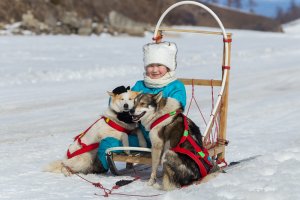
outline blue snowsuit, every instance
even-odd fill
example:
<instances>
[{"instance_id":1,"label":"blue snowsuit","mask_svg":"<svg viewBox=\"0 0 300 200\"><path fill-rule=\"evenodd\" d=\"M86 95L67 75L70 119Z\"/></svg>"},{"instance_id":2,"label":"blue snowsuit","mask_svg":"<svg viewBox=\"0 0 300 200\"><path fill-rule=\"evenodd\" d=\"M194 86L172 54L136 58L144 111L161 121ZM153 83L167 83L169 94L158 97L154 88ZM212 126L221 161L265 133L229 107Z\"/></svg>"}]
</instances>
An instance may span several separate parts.
<instances>
[{"instance_id":1,"label":"blue snowsuit","mask_svg":"<svg viewBox=\"0 0 300 200\"><path fill-rule=\"evenodd\" d=\"M166 86L161 88L149 88L145 86L144 81L140 80L141 81L137 81L135 85L133 86L131 90L140 92L144 93L157 94L162 91L163 93L163 97L165 98L170 97L175 99L179 101L183 108L185 108L186 102L186 93L184 84L180 81L176 80L170 83ZM113 147L123 146L121 141L111 137L109 137L104 139L100 142L97 155L102 164L104 168L108 170L108 164L107 162L105 153L106 149ZM137 135L130 134L128 138L129 138L129 146L138 147L139 147ZM151 144L149 136L149 132L145 130L145 129L141 124L140 127L146 140L148 148L150 148Z\"/></svg>"}]
</instances>

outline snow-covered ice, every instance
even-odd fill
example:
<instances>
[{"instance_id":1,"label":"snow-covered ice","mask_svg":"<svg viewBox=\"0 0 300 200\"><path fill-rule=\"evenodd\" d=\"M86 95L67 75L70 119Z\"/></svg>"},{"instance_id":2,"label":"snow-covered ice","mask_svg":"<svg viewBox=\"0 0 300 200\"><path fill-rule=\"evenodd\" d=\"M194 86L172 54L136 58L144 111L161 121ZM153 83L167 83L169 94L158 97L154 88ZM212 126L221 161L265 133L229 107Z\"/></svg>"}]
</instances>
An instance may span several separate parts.
<instances>
[{"instance_id":1,"label":"snow-covered ice","mask_svg":"<svg viewBox=\"0 0 300 200\"><path fill-rule=\"evenodd\" d=\"M42 168L51 161L63 157L74 136L82 131L98 118L107 106L108 96L106 92L120 85L133 85L135 81L142 78L143 69L142 56L142 46L151 40L152 35L148 34L145 38L139 38L123 36L113 37L106 35L86 37L72 36L0 36L0 155L1 159L0 172L0 199L48 199L100 199L93 193L102 194L102 191L81 180L77 176L65 177L61 174L42 173ZM228 30L233 33L232 56L232 67L230 73L230 93L227 134L230 141L226 154L227 161L230 162L257 156L254 160L238 165L205 184L191 186L170 192L162 192L148 186L145 180L139 180L121 188L116 192L138 195L162 194L155 199L203 199L207 200L226 199L268 199L293 200L300 199L300 125L298 121L300 117L300 69L299 65L300 49L300 22L285 27L286 33L272 33L237 30ZM177 42L178 48L178 77L218 79L221 71L222 38L215 36L208 36L192 34L173 34L165 39ZM90 180L100 182L110 189L116 181L129 177L115 177L111 175L91 175L83 176ZM198 98L203 105L209 105L209 92L202 91ZM109 199L145 199L141 197L112 195ZM209 106L203 106L204 112L210 110ZM200 115L194 112L192 117Z\"/></svg>"}]
</instances>

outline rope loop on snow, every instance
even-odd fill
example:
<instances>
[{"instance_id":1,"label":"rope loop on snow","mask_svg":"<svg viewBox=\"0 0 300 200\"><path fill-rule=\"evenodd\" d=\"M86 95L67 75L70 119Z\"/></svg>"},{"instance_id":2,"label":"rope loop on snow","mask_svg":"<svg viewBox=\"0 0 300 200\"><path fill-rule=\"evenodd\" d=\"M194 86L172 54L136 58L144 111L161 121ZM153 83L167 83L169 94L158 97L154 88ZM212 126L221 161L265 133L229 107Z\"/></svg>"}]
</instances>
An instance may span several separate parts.
<instances>
[{"instance_id":1,"label":"rope loop on snow","mask_svg":"<svg viewBox=\"0 0 300 200\"><path fill-rule=\"evenodd\" d=\"M109 197L109 195L119 195L126 196L145 197L154 197L162 195L163 194L145 195L139 195L120 193L112 193L114 189L115 190L116 190L123 186L127 185L135 181L140 179L140 177L138 176L131 180L120 180L116 182L114 186L110 189L106 188L99 182L93 182L83 177L77 173L74 172L71 168L67 166L62 163L62 168L65 168L70 174L74 174L75 175L81 179L91 184L97 188L98 188L102 189L104 194L100 195L101 194L94 193L94 195L98 196Z\"/></svg>"}]
</instances>

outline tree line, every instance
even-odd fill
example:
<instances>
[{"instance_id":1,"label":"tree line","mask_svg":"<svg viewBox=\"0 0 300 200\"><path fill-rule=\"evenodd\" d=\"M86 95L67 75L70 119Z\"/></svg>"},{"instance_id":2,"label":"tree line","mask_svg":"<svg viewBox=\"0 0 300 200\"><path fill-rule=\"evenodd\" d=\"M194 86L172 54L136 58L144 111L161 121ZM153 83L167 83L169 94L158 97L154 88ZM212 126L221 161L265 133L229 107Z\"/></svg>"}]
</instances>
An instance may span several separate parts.
<instances>
[{"instance_id":1,"label":"tree line","mask_svg":"<svg viewBox=\"0 0 300 200\"><path fill-rule=\"evenodd\" d=\"M243 6L242 1L243 0L227 0L225 4L226 5L229 7L240 9L242 9ZM248 7L250 12L253 13L255 12L254 9L257 5L256 1L254 0L249 0L245 3L244 4ZM220 0L205 0L205 2L212 3L220 4Z\"/></svg>"},{"instance_id":2,"label":"tree line","mask_svg":"<svg viewBox=\"0 0 300 200\"><path fill-rule=\"evenodd\" d=\"M273 17L281 23L285 23L300 18L300 5L297 4L295 0L290 0L290 3L288 9L285 10L281 7L277 7L276 15L277 16ZM257 1L255 0L249 0L244 3L242 3L242 0L226 0L225 3L228 7L236 8L238 9L242 9L243 7L243 5L249 8L249 10L251 13L255 13L254 9L257 5ZM214 3L218 4L222 2L219 0L202 0L202 2Z\"/></svg>"},{"instance_id":3,"label":"tree line","mask_svg":"<svg viewBox=\"0 0 300 200\"><path fill-rule=\"evenodd\" d=\"M296 19L300 18L300 5L297 5L295 1L296 0L291 0L288 8L285 12L281 7L278 7L277 10L276 19L282 23L284 23L292 21Z\"/></svg>"}]
</instances>

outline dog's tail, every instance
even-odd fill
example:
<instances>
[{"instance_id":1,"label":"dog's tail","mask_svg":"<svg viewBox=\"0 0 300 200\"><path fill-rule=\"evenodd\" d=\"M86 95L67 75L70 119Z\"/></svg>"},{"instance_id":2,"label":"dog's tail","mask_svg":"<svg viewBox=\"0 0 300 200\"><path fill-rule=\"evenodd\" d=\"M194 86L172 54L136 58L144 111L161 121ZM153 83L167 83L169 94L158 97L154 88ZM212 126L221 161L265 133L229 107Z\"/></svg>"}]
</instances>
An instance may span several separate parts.
<instances>
[{"instance_id":1,"label":"dog's tail","mask_svg":"<svg viewBox=\"0 0 300 200\"><path fill-rule=\"evenodd\" d=\"M61 173L63 168L64 167L63 162L62 160L58 160L54 161L44 167L43 170L45 172Z\"/></svg>"}]
</instances>

